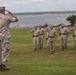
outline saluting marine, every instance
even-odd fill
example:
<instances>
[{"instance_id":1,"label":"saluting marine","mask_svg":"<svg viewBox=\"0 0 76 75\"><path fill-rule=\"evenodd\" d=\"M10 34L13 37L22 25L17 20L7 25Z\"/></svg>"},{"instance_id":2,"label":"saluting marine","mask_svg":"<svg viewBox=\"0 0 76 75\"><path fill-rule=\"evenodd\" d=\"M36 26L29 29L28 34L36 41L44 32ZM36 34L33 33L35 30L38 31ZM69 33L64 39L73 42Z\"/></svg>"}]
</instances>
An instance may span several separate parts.
<instances>
[{"instance_id":1,"label":"saluting marine","mask_svg":"<svg viewBox=\"0 0 76 75\"><path fill-rule=\"evenodd\" d=\"M37 27L39 26L34 26L31 31L32 33L33 31L33 42L35 49L35 50L39 49L39 37L40 33L38 28Z\"/></svg>"},{"instance_id":2,"label":"saluting marine","mask_svg":"<svg viewBox=\"0 0 76 75\"><path fill-rule=\"evenodd\" d=\"M48 32L49 26L46 26L48 27L44 29L44 31L46 35L46 40L48 47L49 51L50 49L48 43Z\"/></svg>"},{"instance_id":3,"label":"saluting marine","mask_svg":"<svg viewBox=\"0 0 76 75\"><path fill-rule=\"evenodd\" d=\"M49 49L51 52L52 55L55 51L55 47L56 39L56 31L53 27L53 25L49 25L47 29L46 30L47 34L48 32L48 42L47 40Z\"/></svg>"},{"instance_id":4,"label":"saluting marine","mask_svg":"<svg viewBox=\"0 0 76 75\"><path fill-rule=\"evenodd\" d=\"M1 71L6 70L8 70L10 68L6 66L9 54L10 54L10 47L9 38L10 40L9 26L11 22L17 22L18 20L18 18L13 14L9 11L4 9L6 8L4 7L0 7L0 69ZM11 16L6 16L5 13L5 11L9 13L10 15Z\"/></svg>"},{"instance_id":5,"label":"saluting marine","mask_svg":"<svg viewBox=\"0 0 76 75\"><path fill-rule=\"evenodd\" d=\"M74 42L75 50L76 48L76 25L74 25L74 27L69 30L74 32L73 33Z\"/></svg>"},{"instance_id":6,"label":"saluting marine","mask_svg":"<svg viewBox=\"0 0 76 75\"><path fill-rule=\"evenodd\" d=\"M66 26L62 23L60 27L56 29L61 33L59 33L60 37L60 45L62 46L59 46L63 49L62 50L66 49L67 45L67 41L68 33L69 32L67 28L63 26Z\"/></svg>"},{"instance_id":7,"label":"saluting marine","mask_svg":"<svg viewBox=\"0 0 76 75\"><path fill-rule=\"evenodd\" d=\"M41 28L41 26L38 26L39 31L40 33L39 37L39 41L40 49L44 48L43 47L43 43L44 35L44 28Z\"/></svg>"}]
</instances>

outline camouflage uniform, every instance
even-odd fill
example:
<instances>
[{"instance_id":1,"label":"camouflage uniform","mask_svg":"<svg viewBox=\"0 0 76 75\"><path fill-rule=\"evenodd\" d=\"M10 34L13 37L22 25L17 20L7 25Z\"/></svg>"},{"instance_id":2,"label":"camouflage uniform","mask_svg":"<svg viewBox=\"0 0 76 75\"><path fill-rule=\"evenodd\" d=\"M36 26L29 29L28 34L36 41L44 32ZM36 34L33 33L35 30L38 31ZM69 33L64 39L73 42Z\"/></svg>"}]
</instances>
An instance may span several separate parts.
<instances>
[{"instance_id":1,"label":"camouflage uniform","mask_svg":"<svg viewBox=\"0 0 76 75\"><path fill-rule=\"evenodd\" d=\"M44 31L46 35L46 40L48 47L49 51L50 50L48 42L48 26Z\"/></svg>"},{"instance_id":2,"label":"camouflage uniform","mask_svg":"<svg viewBox=\"0 0 76 75\"><path fill-rule=\"evenodd\" d=\"M48 34L48 39L47 43L48 41L48 46L52 54L53 53L55 52L55 46L56 40L55 35L56 37L56 30L52 27L54 26L50 25L47 30Z\"/></svg>"},{"instance_id":3,"label":"camouflage uniform","mask_svg":"<svg viewBox=\"0 0 76 75\"><path fill-rule=\"evenodd\" d=\"M64 24L60 24L62 25L56 30L59 30L60 34L59 32L60 38L60 45L62 46L60 46L62 49L63 51L67 46L67 42L68 32L69 32L67 28L63 26L65 25Z\"/></svg>"},{"instance_id":4,"label":"camouflage uniform","mask_svg":"<svg viewBox=\"0 0 76 75\"><path fill-rule=\"evenodd\" d=\"M39 41L40 49L43 48L43 44L44 32L44 28L39 27L40 36L39 37Z\"/></svg>"},{"instance_id":5,"label":"camouflage uniform","mask_svg":"<svg viewBox=\"0 0 76 75\"><path fill-rule=\"evenodd\" d=\"M72 30L74 34L73 35L74 41L74 45L76 49L76 24L74 27L70 29L71 32Z\"/></svg>"},{"instance_id":6,"label":"camouflage uniform","mask_svg":"<svg viewBox=\"0 0 76 75\"><path fill-rule=\"evenodd\" d=\"M38 28L37 30L37 27L34 27L31 31L31 32L35 32L33 34L33 42L35 49L35 50L39 49L39 37L40 33Z\"/></svg>"},{"instance_id":7,"label":"camouflage uniform","mask_svg":"<svg viewBox=\"0 0 76 75\"><path fill-rule=\"evenodd\" d=\"M1 14L0 15L0 55L1 53L0 58L0 64L2 64L6 65L7 61L10 51L9 38L10 38L9 31L9 26L11 22L15 22L15 18L11 17ZM8 46L9 46L9 47L8 48Z\"/></svg>"}]
</instances>

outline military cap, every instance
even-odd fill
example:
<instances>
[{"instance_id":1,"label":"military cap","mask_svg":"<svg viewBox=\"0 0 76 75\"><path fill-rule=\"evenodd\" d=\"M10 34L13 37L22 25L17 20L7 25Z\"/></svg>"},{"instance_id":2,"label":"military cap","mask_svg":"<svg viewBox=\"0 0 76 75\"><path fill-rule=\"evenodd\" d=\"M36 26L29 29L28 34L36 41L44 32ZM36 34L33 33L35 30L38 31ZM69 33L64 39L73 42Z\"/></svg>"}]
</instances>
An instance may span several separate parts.
<instances>
[{"instance_id":1,"label":"military cap","mask_svg":"<svg viewBox=\"0 0 76 75\"><path fill-rule=\"evenodd\" d=\"M53 25L51 24L47 27L49 27L53 28Z\"/></svg>"},{"instance_id":2,"label":"military cap","mask_svg":"<svg viewBox=\"0 0 76 75\"><path fill-rule=\"evenodd\" d=\"M5 7L0 7L0 10L5 10Z\"/></svg>"},{"instance_id":3,"label":"military cap","mask_svg":"<svg viewBox=\"0 0 76 75\"><path fill-rule=\"evenodd\" d=\"M63 23L61 23L61 26L65 26L65 24Z\"/></svg>"}]
</instances>

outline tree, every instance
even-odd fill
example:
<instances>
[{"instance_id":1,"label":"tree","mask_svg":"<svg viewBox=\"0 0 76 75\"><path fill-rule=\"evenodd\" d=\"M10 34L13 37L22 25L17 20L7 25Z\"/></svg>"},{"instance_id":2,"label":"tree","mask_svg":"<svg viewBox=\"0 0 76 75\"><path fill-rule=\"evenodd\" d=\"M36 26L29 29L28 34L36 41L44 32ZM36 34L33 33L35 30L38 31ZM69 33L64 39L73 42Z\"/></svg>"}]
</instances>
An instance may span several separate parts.
<instances>
[{"instance_id":1,"label":"tree","mask_svg":"<svg viewBox=\"0 0 76 75\"><path fill-rule=\"evenodd\" d=\"M76 15L73 15L66 18L67 21L70 21L70 23L72 26L76 24Z\"/></svg>"}]
</instances>

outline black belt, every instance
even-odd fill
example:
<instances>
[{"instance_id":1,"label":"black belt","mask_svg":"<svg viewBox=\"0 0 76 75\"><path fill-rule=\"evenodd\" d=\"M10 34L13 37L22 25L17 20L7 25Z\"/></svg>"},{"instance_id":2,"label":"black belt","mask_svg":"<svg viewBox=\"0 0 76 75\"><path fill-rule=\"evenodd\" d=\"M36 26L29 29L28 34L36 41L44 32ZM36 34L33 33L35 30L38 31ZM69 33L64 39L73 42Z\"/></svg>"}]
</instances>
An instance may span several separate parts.
<instances>
[{"instance_id":1,"label":"black belt","mask_svg":"<svg viewBox=\"0 0 76 75\"><path fill-rule=\"evenodd\" d=\"M73 37L76 37L76 35L73 35Z\"/></svg>"},{"instance_id":2,"label":"black belt","mask_svg":"<svg viewBox=\"0 0 76 75\"><path fill-rule=\"evenodd\" d=\"M68 35L65 33L59 33L59 35Z\"/></svg>"},{"instance_id":3,"label":"black belt","mask_svg":"<svg viewBox=\"0 0 76 75\"><path fill-rule=\"evenodd\" d=\"M42 35L44 34L39 34Z\"/></svg>"},{"instance_id":4,"label":"black belt","mask_svg":"<svg viewBox=\"0 0 76 75\"><path fill-rule=\"evenodd\" d=\"M33 35L33 37L39 37L39 35Z\"/></svg>"},{"instance_id":5,"label":"black belt","mask_svg":"<svg viewBox=\"0 0 76 75\"><path fill-rule=\"evenodd\" d=\"M48 38L55 38L55 36L48 36Z\"/></svg>"}]
</instances>

